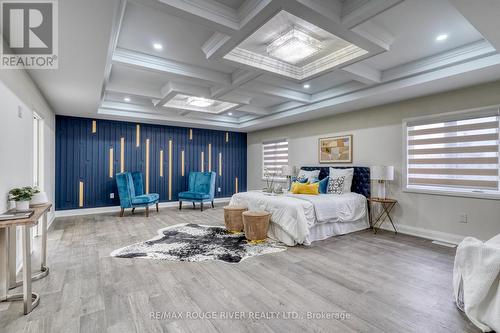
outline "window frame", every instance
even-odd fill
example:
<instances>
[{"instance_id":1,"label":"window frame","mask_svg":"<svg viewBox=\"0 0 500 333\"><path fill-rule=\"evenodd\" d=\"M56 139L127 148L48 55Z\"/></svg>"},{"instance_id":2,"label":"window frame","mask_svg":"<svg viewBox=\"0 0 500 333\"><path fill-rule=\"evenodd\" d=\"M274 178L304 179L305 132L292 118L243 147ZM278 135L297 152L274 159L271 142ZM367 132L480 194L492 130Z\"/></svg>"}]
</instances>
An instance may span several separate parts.
<instances>
[{"instance_id":1,"label":"window frame","mask_svg":"<svg viewBox=\"0 0 500 333\"><path fill-rule=\"evenodd\" d=\"M274 141L280 141L287 142L287 148L288 146L287 154L288 166L290 162L289 156L290 158L290 153L289 155L290 149L290 143L288 137L283 137L281 138L273 139L269 139L261 142L261 160L262 158L261 165L261 175L262 181L266 180L264 176L265 165L264 158L264 144ZM282 176L275 176L274 181L280 182L284 182L288 179L287 178Z\"/></svg>"},{"instance_id":2,"label":"window frame","mask_svg":"<svg viewBox=\"0 0 500 333\"><path fill-rule=\"evenodd\" d=\"M487 116L497 112L496 116L500 116L500 105L491 105L482 107L444 113L403 119L402 124L402 192L407 193L415 193L459 197L476 198L483 199L500 200L500 189L497 191L479 190L459 188L455 189L442 187L433 188L429 186L409 186L408 183L408 124L416 125L414 123L429 121L446 121L461 115L467 118L467 115L482 115ZM498 145L499 150L498 152L500 160L500 132L499 130ZM498 177L500 182L500 162L498 163L499 173Z\"/></svg>"}]
</instances>

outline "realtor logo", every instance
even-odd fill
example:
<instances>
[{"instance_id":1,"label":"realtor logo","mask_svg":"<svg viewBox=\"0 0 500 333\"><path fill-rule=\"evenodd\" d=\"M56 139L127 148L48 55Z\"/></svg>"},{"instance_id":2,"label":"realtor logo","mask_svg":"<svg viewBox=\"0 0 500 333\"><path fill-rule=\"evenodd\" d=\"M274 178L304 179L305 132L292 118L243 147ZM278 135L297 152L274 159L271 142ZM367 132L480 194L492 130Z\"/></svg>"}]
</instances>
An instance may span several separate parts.
<instances>
[{"instance_id":1,"label":"realtor logo","mask_svg":"<svg viewBox=\"0 0 500 333\"><path fill-rule=\"evenodd\" d=\"M1 2L1 22L3 41L1 48L1 59L0 68L4 69L8 68L15 69L19 68L34 69L54 69L58 67L58 44L57 33L58 27L57 4L57 0L51 0L11 1L3 0Z\"/></svg>"}]
</instances>

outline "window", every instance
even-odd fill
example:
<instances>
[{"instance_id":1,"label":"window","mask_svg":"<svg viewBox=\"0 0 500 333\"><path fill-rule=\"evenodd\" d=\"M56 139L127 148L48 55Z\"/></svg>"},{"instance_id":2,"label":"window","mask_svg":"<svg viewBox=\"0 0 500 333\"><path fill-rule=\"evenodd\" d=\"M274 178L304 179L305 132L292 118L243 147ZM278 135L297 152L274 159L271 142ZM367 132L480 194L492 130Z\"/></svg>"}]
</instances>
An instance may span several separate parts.
<instances>
[{"instance_id":1,"label":"window","mask_svg":"<svg viewBox=\"0 0 500 333\"><path fill-rule=\"evenodd\" d=\"M406 134L406 155L405 159L406 171L406 189L429 192L447 192L447 194L455 194L473 196L492 196L500 198L499 157L499 108L489 108L474 111L455 113L428 118L418 119L405 122Z\"/></svg>"},{"instance_id":2,"label":"window","mask_svg":"<svg viewBox=\"0 0 500 333\"><path fill-rule=\"evenodd\" d=\"M288 143L287 139L280 139L271 141L263 142L262 146L263 156L263 178L267 170L270 175L274 176L279 179L285 179L281 175L283 166L288 164Z\"/></svg>"}]
</instances>

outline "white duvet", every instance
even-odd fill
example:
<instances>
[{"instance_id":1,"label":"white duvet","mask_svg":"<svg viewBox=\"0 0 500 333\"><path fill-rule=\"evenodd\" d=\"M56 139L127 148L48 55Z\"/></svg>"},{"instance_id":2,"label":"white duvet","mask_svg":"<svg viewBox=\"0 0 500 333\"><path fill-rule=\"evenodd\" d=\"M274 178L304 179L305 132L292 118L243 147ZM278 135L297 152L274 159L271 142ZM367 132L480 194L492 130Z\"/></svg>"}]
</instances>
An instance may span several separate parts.
<instances>
[{"instance_id":1,"label":"white duvet","mask_svg":"<svg viewBox=\"0 0 500 333\"><path fill-rule=\"evenodd\" d=\"M313 195L296 195L292 194L275 196L266 194L260 191L251 191L234 194L231 199L230 205L241 205L246 207L250 210L264 210L271 213L271 221L276 224L292 238L298 244L304 244L309 234L309 229L317 223L338 222L348 222L358 220L367 214L367 209L366 198L360 194L354 193L347 193L340 195L327 194Z\"/></svg>"},{"instance_id":2,"label":"white duvet","mask_svg":"<svg viewBox=\"0 0 500 333\"><path fill-rule=\"evenodd\" d=\"M488 332L492 330L500 332L500 234L484 243L481 241L471 237L465 238L459 245L457 249L454 266L453 280L454 294L456 303L466 314L469 319L479 328L484 332Z\"/></svg>"}]
</instances>

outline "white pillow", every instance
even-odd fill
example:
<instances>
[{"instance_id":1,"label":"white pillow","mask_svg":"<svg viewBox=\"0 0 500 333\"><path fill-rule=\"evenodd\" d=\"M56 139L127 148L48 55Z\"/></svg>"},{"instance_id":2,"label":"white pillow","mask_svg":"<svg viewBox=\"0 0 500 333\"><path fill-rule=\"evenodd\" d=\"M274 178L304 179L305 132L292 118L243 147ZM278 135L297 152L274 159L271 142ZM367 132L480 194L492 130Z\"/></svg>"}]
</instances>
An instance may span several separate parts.
<instances>
[{"instance_id":1,"label":"white pillow","mask_svg":"<svg viewBox=\"0 0 500 333\"><path fill-rule=\"evenodd\" d=\"M345 177L344 182L343 194L344 193L350 193L351 191L352 182L353 178L354 170L353 168L343 169L338 169L330 167L329 170L329 176L330 178L334 178Z\"/></svg>"},{"instance_id":2,"label":"white pillow","mask_svg":"<svg viewBox=\"0 0 500 333\"><path fill-rule=\"evenodd\" d=\"M307 179L308 182L312 182L317 179L319 178L319 176L320 170L316 170L308 171L300 169L297 179Z\"/></svg>"}]
</instances>

